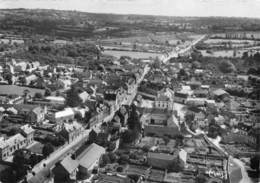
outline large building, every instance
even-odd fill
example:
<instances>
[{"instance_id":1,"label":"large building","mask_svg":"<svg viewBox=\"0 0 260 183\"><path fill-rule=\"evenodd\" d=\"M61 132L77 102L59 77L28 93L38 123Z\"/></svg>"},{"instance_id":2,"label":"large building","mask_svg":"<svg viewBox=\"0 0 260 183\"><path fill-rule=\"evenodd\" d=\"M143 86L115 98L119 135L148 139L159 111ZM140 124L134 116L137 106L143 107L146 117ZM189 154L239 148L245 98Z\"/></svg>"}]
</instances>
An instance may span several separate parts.
<instances>
[{"instance_id":1,"label":"large building","mask_svg":"<svg viewBox=\"0 0 260 183\"><path fill-rule=\"evenodd\" d=\"M144 114L142 118L141 117L141 121L143 125L144 131L144 135L146 136L150 136L165 137L163 136L173 137L180 134L179 122L175 115L173 111L169 111L166 109L153 109L150 113Z\"/></svg>"}]
</instances>

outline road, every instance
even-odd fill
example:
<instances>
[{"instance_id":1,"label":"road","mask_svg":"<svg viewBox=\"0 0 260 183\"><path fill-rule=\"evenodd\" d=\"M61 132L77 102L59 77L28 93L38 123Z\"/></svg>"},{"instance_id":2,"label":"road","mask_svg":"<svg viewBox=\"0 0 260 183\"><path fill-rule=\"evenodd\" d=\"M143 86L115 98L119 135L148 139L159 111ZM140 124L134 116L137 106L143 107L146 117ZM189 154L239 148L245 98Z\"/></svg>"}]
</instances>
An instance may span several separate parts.
<instances>
[{"instance_id":1,"label":"road","mask_svg":"<svg viewBox=\"0 0 260 183\"><path fill-rule=\"evenodd\" d=\"M51 154L46 160L44 160L37 165L31 170L33 171L35 175L31 173L27 174L27 181L30 183L42 182L41 180L45 177L46 177L50 174L50 170L56 163L62 159L67 155L72 153L86 141L91 130L91 129L88 129L83 131L83 132L79 137L69 144L67 144L60 149ZM138 80L133 93L127 97L127 100L123 102L120 106L124 104L125 105L130 105L135 97L137 93L137 89L139 85L142 81L147 73L148 73L150 69L147 65L144 70L143 74L139 80ZM116 110L104 119L104 121L107 121L112 119L116 111ZM102 122L101 120L100 122L93 127L92 128L93 130L93 128L98 131ZM120 108L118 107L117 111Z\"/></svg>"},{"instance_id":2,"label":"road","mask_svg":"<svg viewBox=\"0 0 260 183\"><path fill-rule=\"evenodd\" d=\"M50 173L50 169L60 160L64 158L67 154L72 153L86 141L88 137L90 130L88 129L89 130L84 130L84 132L76 139L71 143L69 144L65 144L64 147L58 150L53 153L46 159L41 162L35 166L32 170L35 174L34 176L32 173L27 174L27 179L29 183L32 182L34 183L38 181L34 181L42 177L46 177ZM98 126L95 127L98 128ZM44 166L45 163L45 168Z\"/></svg>"},{"instance_id":3,"label":"road","mask_svg":"<svg viewBox=\"0 0 260 183\"><path fill-rule=\"evenodd\" d=\"M205 38L208 35L204 35L202 36L198 39L194 41L188 46L182 49L178 50L174 50L170 53L169 54L169 55L163 58L162 59L163 63L167 63L171 58L176 58L180 55L184 54L190 51L192 48L193 47Z\"/></svg>"},{"instance_id":4,"label":"road","mask_svg":"<svg viewBox=\"0 0 260 183\"><path fill-rule=\"evenodd\" d=\"M229 175L229 182L232 183L252 183L252 181L248 176L248 174L245 167L243 162L241 160L237 159L232 156L231 156L222 148L221 148L220 144L221 138L213 139L208 138L205 134L205 138L207 138L216 148L224 153L224 154L229 155L227 166L227 170Z\"/></svg>"},{"instance_id":5,"label":"road","mask_svg":"<svg viewBox=\"0 0 260 183\"><path fill-rule=\"evenodd\" d=\"M147 64L144 69L144 71L142 75L137 82L137 83L134 88L132 93L126 97L128 98L126 99L118 106L117 107L114 111L112 111L110 115L106 117L105 117L103 121L106 122L110 121L113 118L116 111L120 109L119 108L123 105L130 105L134 99L137 93L138 87L139 85L143 80L146 74L149 72L150 69Z\"/></svg>"}]
</instances>

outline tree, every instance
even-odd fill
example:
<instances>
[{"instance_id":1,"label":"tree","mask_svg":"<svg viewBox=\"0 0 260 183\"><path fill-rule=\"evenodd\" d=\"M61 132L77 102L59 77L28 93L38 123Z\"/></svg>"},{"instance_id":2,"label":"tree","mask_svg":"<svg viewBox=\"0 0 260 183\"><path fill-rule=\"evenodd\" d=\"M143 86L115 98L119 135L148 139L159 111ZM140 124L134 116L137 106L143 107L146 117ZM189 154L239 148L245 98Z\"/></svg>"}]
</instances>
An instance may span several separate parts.
<instances>
[{"instance_id":1,"label":"tree","mask_svg":"<svg viewBox=\"0 0 260 183\"><path fill-rule=\"evenodd\" d=\"M34 98L42 99L43 97L42 93L37 92L36 94L35 92Z\"/></svg>"},{"instance_id":2,"label":"tree","mask_svg":"<svg viewBox=\"0 0 260 183\"><path fill-rule=\"evenodd\" d=\"M27 82L25 77L21 77L19 80L22 85L26 85L26 81Z\"/></svg>"},{"instance_id":3,"label":"tree","mask_svg":"<svg viewBox=\"0 0 260 183\"><path fill-rule=\"evenodd\" d=\"M188 76L188 75L184 69L180 69L180 71L178 73L178 79L185 78L185 80Z\"/></svg>"},{"instance_id":4,"label":"tree","mask_svg":"<svg viewBox=\"0 0 260 183\"><path fill-rule=\"evenodd\" d=\"M110 141L108 142L108 146L107 150L110 151L114 151L116 147L116 142Z\"/></svg>"},{"instance_id":5,"label":"tree","mask_svg":"<svg viewBox=\"0 0 260 183\"><path fill-rule=\"evenodd\" d=\"M103 154L101 158L100 163L99 162L100 167L104 167L105 166L111 162L110 158L108 154Z\"/></svg>"},{"instance_id":6,"label":"tree","mask_svg":"<svg viewBox=\"0 0 260 183\"><path fill-rule=\"evenodd\" d=\"M200 62L196 61L192 62L192 68L196 69L201 68L201 66Z\"/></svg>"},{"instance_id":7,"label":"tree","mask_svg":"<svg viewBox=\"0 0 260 183\"><path fill-rule=\"evenodd\" d=\"M192 123L195 118L195 114L192 112L187 112L185 115L185 121L188 125L189 123L190 125L191 121Z\"/></svg>"},{"instance_id":8,"label":"tree","mask_svg":"<svg viewBox=\"0 0 260 183\"><path fill-rule=\"evenodd\" d=\"M14 152L13 160L13 163L17 166L21 167L25 165L26 163L26 157L25 159L26 154L24 150L21 149Z\"/></svg>"},{"instance_id":9,"label":"tree","mask_svg":"<svg viewBox=\"0 0 260 183\"><path fill-rule=\"evenodd\" d=\"M137 130L139 132L141 131L141 127L140 118L137 112L137 109L135 105L133 103L131 106L130 112L130 116L129 116L127 124L129 129L132 130Z\"/></svg>"},{"instance_id":10,"label":"tree","mask_svg":"<svg viewBox=\"0 0 260 183\"><path fill-rule=\"evenodd\" d=\"M255 156L254 157L250 159L250 167L256 171L257 172L259 172L260 170L259 171L259 166L260 162L259 157Z\"/></svg>"},{"instance_id":11,"label":"tree","mask_svg":"<svg viewBox=\"0 0 260 183\"><path fill-rule=\"evenodd\" d=\"M13 83L12 78L12 74L9 70L5 70L3 73L3 79L7 81L9 83L7 84L12 84Z\"/></svg>"},{"instance_id":12,"label":"tree","mask_svg":"<svg viewBox=\"0 0 260 183\"><path fill-rule=\"evenodd\" d=\"M223 61L219 64L219 68L222 73L230 73L236 71L236 69L233 63L232 64L229 60L225 60Z\"/></svg>"},{"instance_id":13,"label":"tree","mask_svg":"<svg viewBox=\"0 0 260 183\"><path fill-rule=\"evenodd\" d=\"M120 154L119 163L122 164L127 164L129 160L129 156L126 154L122 154L121 156Z\"/></svg>"},{"instance_id":14,"label":"tree","mask_svg":"<svg viewBox=\"0 0 260 183\"><path fill-rule=\"evenodd\" d=\"M242 58L244 59L248 59L249 55L248 56L248 52L243 52Z\"/></svg>"},{"instance_id":15,"label":"tree","mask_svg":"<svg viewBox=\"0 0 260 183\"><path fill-rule=\"evenodd\" d=\"M208 135L209 137L214 139L218 136L220 136L222 132L221 127L215 124L209 126Z\"/></svg>"},{"instance_id":16,"label":"tree","mask_svg":"<svg viewBox=\"0 0 260 183\"><path fill-rule=\"evenodd\" d=\"M51 154L53 151L54 153L54 148L50 143L46 143L48 144L45 144L42 150L42 153L45 158Z\"/></svg>"},{"instance_id":17,"label":"tree","mask_svg":"<svg viewBox=\"0 0 260 183\"><path fill-rule=\"evenodd\" d=\"M75 107L79 106L82 102L81 97L80 99L79 94L80 88L76 87L77 86L72 86L70 90L67 93L66 101L67 105L71 107Z\"/></svg>"},{"instance_id":18,"label":"tree","mask_svg":"<svg viewBox=\"0 0 260 183\"><path fill-rule=\"evenodd\" d=\"M111 163L115 163L117 159L117 157L115 153L111 152L109 153L108 154L109 158Z\"/></svg>"},{"instance_id":19,"label":"tree","mask_svg":"<svg viewBox=\"0 0 260 183\"><path fill-rule=\"evenodd\" d=\"M27 150L23 149L18 149L20 150L15 151L13 155L13 161L14 169L16 173L16 178L18 178L22 177L26 175L27 171L29 168L28 164L29 164L28 160L25 158L27 157L27 153L31 153Z\"/></svg>"},{"instance_id":20,"label":"tree","mask_svg":"<svg viewBox=\"0 0 260 183\"><path fill-rule=\"evenodd\" d=\"M50 88L46 88L45 91L44 96L50 96L51 94L51 89Z\"/></svg>"},{"instance_id":21,"label":"tree","mask_svg":"<svg viewBox=\"0 0 260 183\"><path fill-rule=\"evenodd\" d=\"M196 178L196 183L206 183L207 181L207 177L204 175L200 173Z\"/></svg>"},{"instance_id":22,"label":"tree","mask_svg":"<svg viewBox=\"0 0 260 183\"><path fill-rule=\"evenodd\" d=\"M158 57L156 57L152 64L152 67L156 69L160 69L161 67L161 62Z\"/></svg>"},{"instance_id":23,"label":"tree","mask_svg":"<svg viewBox=\"0 0 260 183\"><path fill-rule=\"evenodd\" d=\"M135 138L133 130L128 130L124 131L121 135L121 138L123 143L133 143L134 142L136 138Z\"/></svg>"}]
</instances>

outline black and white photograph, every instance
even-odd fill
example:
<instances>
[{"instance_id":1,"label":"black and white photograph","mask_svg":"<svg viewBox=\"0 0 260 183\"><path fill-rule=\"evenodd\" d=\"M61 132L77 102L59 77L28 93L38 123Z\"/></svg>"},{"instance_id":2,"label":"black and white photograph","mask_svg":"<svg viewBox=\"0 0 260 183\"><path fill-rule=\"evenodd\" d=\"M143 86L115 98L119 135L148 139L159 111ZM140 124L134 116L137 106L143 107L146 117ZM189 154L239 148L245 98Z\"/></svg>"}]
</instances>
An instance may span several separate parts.
<instances>
[{"instance_id":1,"label":"black and white photograph","mask_svg":"<svg viewBox=\"0 0 260 183\"><path fill-rule=\"evenodd\" d=\"M260 0L0 0L0 183L260 183Z\"/></svg>"}]
</instances>

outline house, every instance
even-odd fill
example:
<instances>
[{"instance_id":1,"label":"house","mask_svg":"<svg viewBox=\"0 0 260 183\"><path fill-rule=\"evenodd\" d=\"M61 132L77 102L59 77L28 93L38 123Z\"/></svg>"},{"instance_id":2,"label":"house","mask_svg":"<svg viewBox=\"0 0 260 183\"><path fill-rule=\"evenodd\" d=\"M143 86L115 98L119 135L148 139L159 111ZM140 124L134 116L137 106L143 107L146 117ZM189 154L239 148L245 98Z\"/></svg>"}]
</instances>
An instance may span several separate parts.
<instances>
[{"instance_id":1,"label":"house","mask_svg":"<svg viewBox=\"0 0 260 183\"><path fill-rule=\"evenodd\" d=\"M90 97L90 95L85 91L83 91L83 92L79 94L79 97L84 104Z\"/></svg>"},{"instance_id":2,"label":"house","mask_svg":"<svg viewBox=\"0 0 260 183\"><path fill-rule=\"evenodd\" d=\"M105 154L106 150L101 146L98 145L94 143L92 143L89 147L84 150L80 155L76 157L76 159L79 163L79 168L78 166L79 173L86 174L92 173L91 172L95 166L97 166L102 155Z\"/></svg>"},{"instance_id":3,"label":"house","mask_svg":"<svg viewBox=\"0 0 260 183\"><path fill-rule=\"evenodd\" d=\"M78 161L71 158L71 155L67 155L62 161L58 162L52 170L52 172L54 176L54 182L57 183L69 183L73 181L71 180L76 180L77 171L78 169L79 163Z\"/></svg>"},{"instance_id":4,"label":"house","mask_svg":"<svg viewBox=\"0 0 260 183\"><path fill-rule=\"evenodd\" d=\"M200 107L201 107L205 106L206 102L206 99L204 98L188 98L186 102L187 106Z\"/></svg>"},{"instance_id":5,"label":"house","mask_svg":"<svg viewBox=\"0 0 260 183\"><path fill-rule=\"evenodd\" d=\"M212 92L213 96L215 99L216 100L225 100L225 99L229 98L230 94L229 96L229 92L228 94L225 90L221 89L216 89L218 90L215 90Z\"/></svg>"},{"instance_id":6,"label":"house","mask_svg":"<svg viewBox=\"0 0 260 183\"><path fill-rule=\"evenodd\" d=\"M83 126L78 123L74 121L71 123L63 123L61 128L62 128L60 132L58 133L62 136L70 143L71 142L82 134L83 130Z\"/></svg>"},{"instance_id":7,"label":"house","mask_svg":"<svg viewBox=\"0 0 260 183\"><path fill-rule=\"evenodd\" d=\"M72 81L69 79L59 79L58 81L62 87L62 88L66 89L64 90L70 89L71 85L72 85Z\"/></svg>"},{"instance_id":8,"label":"house","mask_svg":"<svg viewBox=\"0 0 260 183\"><path fill-rule=\"evenodd\" d=\"M124 88L121 87L117 89L109 89L109 88L105 91L104 96L105 101L111 106L111 110L113 110L117 109L125 98L125 92Z\"/></svg>"},{"instance_id":9,"label":"house","mask_svg":"<svg viewBox=\"0 0 260 183\"><path fill-rule=\"evenodd\" d=\"M22 149L20 148L25 148L27 145L27 141L25 137L19 133L15 135L8 138L0 137L0 159L3 160L7 159L10 156L17 150Z\"/></svg>"},{"instance_id":10,"label":"house","mask_svg":"<svg viewBox=\"0 0 260 183\"><path fill-rule=\"evenodd\" d=\"M164 182L167 183L178 183L183 182L182 178L182 174L180 173L170 172L166 172L164 179Z\"/></svg>"},{"instance_id":11,"label":"house","mask_svg":"<svg viewBox=\"0 0 260 183\"><path fill-rule=\"evenodd\" d=\"M147 162L149 166L151 166L155 168L166 169L173 163L174 163L174 161L177 157L178 156L164 153L160 153L148 152L147 158Z\"/></svg>"},{"instance_id":12,"label":"house","mask_svg":"<svg viewBox=\"0 0 260 183\"><path fill-rule=\"evenodd\" d=\"M155 99L154 104L154 108L164 109L168 109L169 111L173 110L173 102L172 98L167 97L169 96L164 95L160 95Z\"/></svg>"},{"instance_id":13,"label":"house","mask_svg":"<svg viewBox=\"0 0 260 183\"><path fill-rule=\"evenodd\" d=\"M24 98L18 95L0 95L0 103L5 104L22 104L24 102Z\"/></svg>"},{"instance_id":14,"label":"house","mask_svg":"<svg viewBox=\"0 0 260 183\"><path fill-rule=\"evenodd\" d=\"M185 104L187 99L189 95L187 92L182 91L178 91L174 93L174 100L175 102Z\"/></svg>"},{"instance_id":15,"label":"house","mask_svg":"<svg viewBox=\"0 0 260 183\"><path fill-rule=\"evenodd\" d=\"M190 87L192 90L200 89L201 87L201 82L197 81L190 81L192 82L187 82L187 83Z\"/></svg>"},{"instance_id":16,"label":"house","mask_svg":"<svg viewBox=\"0 0 260 183\"><path fill-rule=\"evenodd\" d=\"M18 105L14 105L14 107L18 112L18 114L21 114L26 116L26 121L29 123L39 123L43 121L44 121L46 112L46 108L44 108L38 105L24 104L20 104Z\"/></svg>"},{"instance_id":17,"label":"house","mask_svg":"<svg viewBox=\"0 0 260 183\"><path fill-rule=\"evenodd\" d=\"M78 150L79 152L72 155L70 154L65 157L62 161L58 162L52 170L52 172L54 175L54 182L61 183L68 183L76 180L77 175L87 175L91 174L93 169L97 166L101 157L105 152L104 148L94 143L85 148L86 147L85 146L81 146L86 149L79 148Z\"/></svg>"},{"instance_id":18,"label":"house","mask_svg":"<svg viewBox=\"0 0 260 183\"><path fill-rule=\"evenodd\" d=\"M200 98L207 98L209 93L208 90L204 90L200 89L201 90L195 90L193 93L194 96Z\"/></svg>"},{"instance_id":19,"label":"house","mask_svg":"<svg viewBox=\"0 0 260 183\"><path fill-rule=\"evenodd\" d=\"M13 65L15 73L16 72L26 71L27 66L27 62L15 62Z\"/></svg>"},{"instance_id":20,"label":"house","mask_svg":"<svg viewBox=\"0 0 260 183\"><path fill-rule=\"evenodd\" d=\"M169 114L168 110L161 110L155 109L157 110L153 110L149 113L144 115L143 116L141 119L142 122L144 127L144 135L147 136L155 136L162 137L166 136L173 137L179 134L180 132L179 124L178 120L175 116L173 112L170 112Z\"/></svg>"},{"instance_id":21,"label":"house","mask_svg":"<svg viewBox=\"0 0 260 183\"><path fill-rule=\"evenodd\" d=\"M64 105L65 103L65 98L61 96L48 96L44 98L49 101L51 104L58 105Z\"/></svg>"},{"instance_id":22,"label":"house","mask_svg":"<svg viewBox=\"0 0 260 183\"><path fill-rule=\"evenodd\" d=\"M65 108L64 110L50 113L47 117L50 121L60 123L66 121L72 120L74 119L75 113L73 109L71 108Z\"/></svg>"},{"instance_id":23,"label":"house","mask_svg":"<svg viewBox=\"0 0 260 183\"><path fill-rule=\"evenodd\" d=\"M31 74L33 75L30 75L24 78L25 79L25 83L23 84L28 85L29 85L33 82L37 80L38 78L35 74Z\"/></svg>"},{"instance_id":24,"label":"house","mask_svg":"<svg viewBox=\"0 0 260 183\"><path fill-rule=\"evenodd\" d=\"M102 146L104 145L105 147L105 143L106 145L109 140L110 142L111 136L109 133L105 132L102 132L98 133L98 134L96 138L95 143Z\"/></svg>"},{"instance_id":25,"label":"house","mask_svg":"<svg viewBox=\"0 0 260 183\"><path fill-rule=\"evenodd\" d=\"M130 183L132 182L131 179L126 176L113 175L103 174L99 174L96 181L94 182L97 183Z\"/></svg>"},{"instance_id":26,"label":"house","mask_svg":"<svg viewBox=\"0 0 260 183\"><path fill-rule=\"evenodd\" d=\"M92 129L89 133L88 140L91 144L92 143L96 140L98 133L95 129Z\"/></svg>"},{"instance_id":27,"label":"house","mask_svg":"<svg viewBox=\"0 0 260 183\"><path fill-rule=\"evenodd\" d=\"M33 143L34 138L34 134L35 130L29 125L27 124L25 125L24 125L20 127L21 131L21 133L26 139L26 144L27 146Z\"/></svg>"},{"instance_id":28,"label":"house","mask_svg":"<svg viewBox=\"0 0 260 183\"><path fill-rule=\"evenodd\" d=\"M178 157L180 161L183 161L181 162L185 165L187 161L187 153L184 149L180 149L179 154L178 152Z\"/></svg>"}]
</instances>

